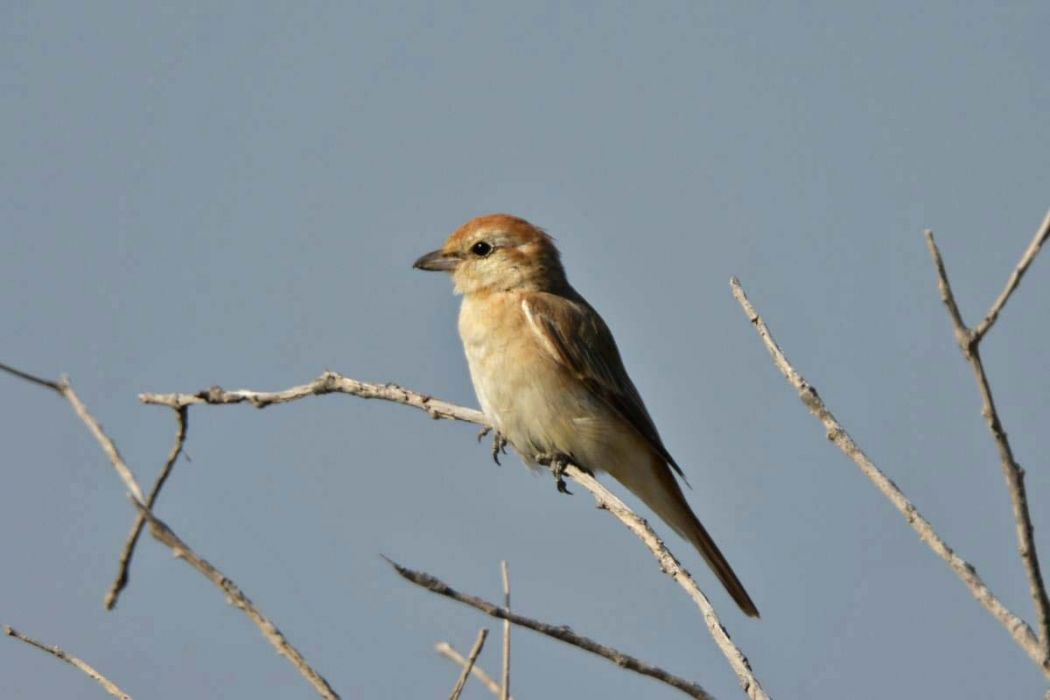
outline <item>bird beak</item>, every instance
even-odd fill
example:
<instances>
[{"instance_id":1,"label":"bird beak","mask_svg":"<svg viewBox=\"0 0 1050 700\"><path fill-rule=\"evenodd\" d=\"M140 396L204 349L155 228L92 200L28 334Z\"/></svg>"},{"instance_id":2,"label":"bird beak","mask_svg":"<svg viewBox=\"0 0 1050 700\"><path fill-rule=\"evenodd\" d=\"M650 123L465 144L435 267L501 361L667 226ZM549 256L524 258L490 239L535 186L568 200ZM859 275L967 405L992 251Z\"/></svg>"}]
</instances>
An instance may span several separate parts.
<instances>
[{"instance_id":1,"label":"bird beak","mask_svg":"<svg viewBox=\"0 0 1050 700\"><path fill-rule=\"evenodd\" d=\"M414 262L413 268L422 270L433 271L442 271L451 272L457 267L460 261L459 257L451 253L446 253L440 249L426 254L421 257Z\"/></svg>"}]
</instances>

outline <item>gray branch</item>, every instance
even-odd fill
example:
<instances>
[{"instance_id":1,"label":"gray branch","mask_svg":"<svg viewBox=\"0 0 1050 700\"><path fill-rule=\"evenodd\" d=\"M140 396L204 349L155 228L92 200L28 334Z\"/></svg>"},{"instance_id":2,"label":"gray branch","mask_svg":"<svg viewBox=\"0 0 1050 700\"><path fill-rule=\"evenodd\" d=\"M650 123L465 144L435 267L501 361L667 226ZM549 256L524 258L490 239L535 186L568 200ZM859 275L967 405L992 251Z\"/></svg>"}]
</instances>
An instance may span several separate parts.
<instances>
[{"instance_id":1,"label":"gray branch","mask_svg":"<svg viewBox=\"0 0 1050 700\"><path fill-rule=\"evenodd\" d=\"M122 700L132 700L130 695L126 694L115 684L87 663L57 646L50 646L29 637L10 627L5 625L3 629L5 634L48 653L73 666L94 680L111 695Z\"/></svg>"},{"instance_id":2,"label":"gray branch","mask_svg":"<svg viewBox=\"0 0 1050 700\"><path fill-rule=\"evenodd\" d=\"M443 581L427 573L409 569L387 559L399 575L412 583L432 592L465 604L497 619L502 619L600 656L623 668L653 678L673 687L694 698L702 700L714 700L712 696L696 683L684 679L618 650L573 632L568 626L548 624L507 610L503 607L480 598L455 590Z\"/></svg>"},{"instance_id":3,"label":"gray branch","mask_svg":"<svg viewBox=\"0 0 1050 700\"><path fill-rule=\"evenodd\" d=\"M489 428L485 415L479 411L439 400L393 384L376 384L351 379L327 370L310 383L275 392L244 390L227 391L218 386L193 394L177 393L162 394L150 393L140 394L140 400L147 404L167 406L173 408L196 404L219 405L249 403L259 408L303 399L311 396L342 393L364 398L386 400L425 410L432 418L464 421ZM732 668L745 692L751 700L768 700L769 696L756 677L747 658L731 639L714 609L689 572L682 566L645 520L636 514L591 476L574 465L568 465L563 473L590 492L600 508L612 514L643 542L657 560L662 571L682 587L698 607L710 634Z\"/></svg>"},{"instance_id":4,"label":"gray branch","mask_svg":"<svg viewBox=\"0 0 1050 700\"><path fill-rule=\"evenodd\" d=\"M224 592L229 602L239 608L253 621L279 654L286 657L325 700L338 700L338 696L325 680L306 661L294 646L290 644L277 627L259 611L231 580L198 555L165 524L153 515L143 499L143 492L113 441L102 429L65 378L58 382L42 379L0 363L0 369L25 380L56 391L68 401L99 443L128 490L131 502L138 510L141 517L150 522L153 537L171 548L174 554L195 568ZM175 445L169 457L168 470L177 457L185 438L185 418L181 422ZM154 501L167 475L163 474L150 495ZM175 407L182 417L181 407Z\"/></svg>"},{"instance_id":5,"label":"gray branch","mask_svg":"<svg viewBox=\"0 0 1050 700\"><path fill-rule=\"evenodd\" d=\"M769 329L751 304L738 280L734 277L730 282L732 292L771 356L776 367L796 390L803 404L824 426L827 438L858 466L862 472L902 515L921 540L946 562L972 594L1007 630L1015 641L1050 678L1050 667L1046 663L1037 638L1027 624L1009 609L992 593L971 564L959 556L936 532L933 527L889 477L877 467L861 449L828 408L815 389L790 363L773 338Z\"/></svg>"},{"instance_id":6,"label":"gray branch","mask_svg":"<svg viewBox=\"0 0 1050 700\"><path fill-rule=\"evenodd\" d=\"M1011 274L1004 289L976 329L970 330L964 322L953 294L944 263L931 231L925 231L926 241L936 270L940 295L952 321L955 336L961 352L973 371L982 402L982 413L997 448L1015 519L1019 554L1025 569L1038 623L1043 668L1050 666L1050 604L1037 553L1024 478L1025 474L1015 457L998 413L980 351L980 343L990 329L1026 271L1050 234L1050 211L1045 218L1015 269Z\"/></svg>"}]
</instances>

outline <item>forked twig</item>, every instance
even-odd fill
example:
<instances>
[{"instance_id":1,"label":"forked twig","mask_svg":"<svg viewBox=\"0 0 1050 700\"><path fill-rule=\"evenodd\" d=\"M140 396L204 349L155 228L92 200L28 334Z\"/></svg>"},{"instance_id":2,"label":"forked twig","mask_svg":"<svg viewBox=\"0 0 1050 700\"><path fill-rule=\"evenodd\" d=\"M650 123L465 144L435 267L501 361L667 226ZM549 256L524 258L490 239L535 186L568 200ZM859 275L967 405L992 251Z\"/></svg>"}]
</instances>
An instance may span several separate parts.
<instances>
[{"instance_id":1,"label":"forked twig","mask_svg":"<svg viewBox=\"0 0 1050 700\"><path fill-rule=\"evenodd\" d=\"M975 598L1006 628L1016 642L1043 671L1050 678L1050 665L1045 664L1039 641L1027 624L1009 609L989 590L972 565L954 552L891 479L876 466L860 448L827 407L815 389L790 363L773 338L769 329L751 304L738 280L732 277L730 283L733 294L770 354L776 367L797 391L803 404L824 426L827 438L858 466L862 472L901 514L923 542L948 564Z\"/></svg>"},{"instance_id":2,"label":"forked twig","mask_svg":"<svg viewBox=\"0 0 1050 700\"><path fill-rule=\"evenodd\" d=\"M1025 569L1035 610L1044 667L1050 664L1050 606L1037 552L1024 479L1025 474L1015 457L997 410L979 348L981 341L990 329L1026 271L1050 234L1050 211L1044 220L1008 280L1005 287L977 328L971 331L965 324L953 294L944 263L931 230L925 232L926 241L936 270L939 293L952 321L955 337L962 353L973 371L982 402L982 414L996 444L1015 519L1019 554Z\"/></svg>"},{"instance_id":3,"label":"forked twig","mask_svg":"<svg viewBox=\"0 0 1050 700\"><path fill-rule=\"evenodd\" d=\"M114 442L104 431L82 402L66 378L55 383L0 364L0 369L33 383L52 389L66 398L101 446L129 491L130 500L144 518L151 523L151 534L158 540L169 546L175 554L208 578L226 594L227 600L243 611L254 622L279 653L287 658L322 697L328 700L338 700L338 695L276 628L227 577L198 555L187 545L166 525L155 517L143 501L142 491ZM154 490L153 498L160 489L158 485ZM171 453L177 458L176 449Z\"/></svg>"}]
</instances>

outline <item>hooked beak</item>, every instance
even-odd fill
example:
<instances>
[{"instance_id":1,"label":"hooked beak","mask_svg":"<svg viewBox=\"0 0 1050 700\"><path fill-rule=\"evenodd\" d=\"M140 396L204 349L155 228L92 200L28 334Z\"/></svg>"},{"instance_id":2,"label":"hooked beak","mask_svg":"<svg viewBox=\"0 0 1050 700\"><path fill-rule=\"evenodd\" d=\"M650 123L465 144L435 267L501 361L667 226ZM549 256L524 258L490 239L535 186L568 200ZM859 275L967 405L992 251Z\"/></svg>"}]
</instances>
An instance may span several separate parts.
<instances>
[{"instance_id":1,"label":"hooked beak","mask_svg":"<svg viewBox=\"0 0 1050 700\"><path fill-rule=\"evenodd\" d=\"M433 271L442 271L451 272L457 267L460 261L459 257L450 253L446 253L441 250L436 250L422 256L414 262L413 268L422 270Z\"/></svg>"}]
</instances>

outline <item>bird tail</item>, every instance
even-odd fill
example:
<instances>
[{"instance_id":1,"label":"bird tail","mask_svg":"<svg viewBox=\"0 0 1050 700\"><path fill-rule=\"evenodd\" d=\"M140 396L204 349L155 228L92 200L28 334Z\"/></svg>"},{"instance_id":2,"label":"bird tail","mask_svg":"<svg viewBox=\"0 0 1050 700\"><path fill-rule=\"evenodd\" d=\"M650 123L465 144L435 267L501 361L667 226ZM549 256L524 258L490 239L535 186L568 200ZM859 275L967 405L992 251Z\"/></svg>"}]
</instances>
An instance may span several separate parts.
<instances>
[{"instance_id":1,"label":"bird tail","mask_svg":"<svg viewBox=\"0 0 1050 700\"><path fill-rule=\"evenodd\" d=\"M760 617L757 608L721 551L689 506L672 472L662 458L653 455L652 467L648 470L632 469L612 475L635 494L667 524L697 549L731 596L745 614L752 617Z\"/></svg>"}]
</instances>

